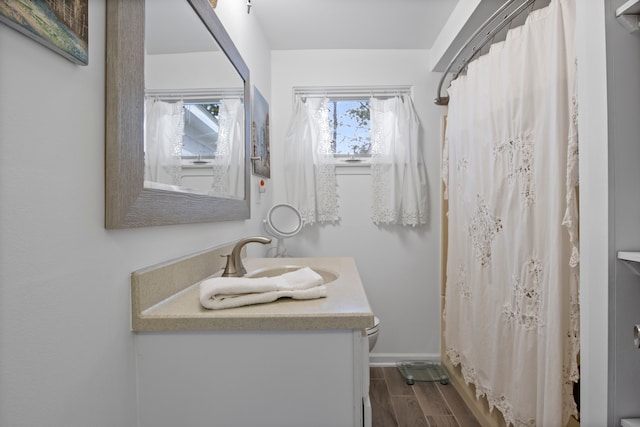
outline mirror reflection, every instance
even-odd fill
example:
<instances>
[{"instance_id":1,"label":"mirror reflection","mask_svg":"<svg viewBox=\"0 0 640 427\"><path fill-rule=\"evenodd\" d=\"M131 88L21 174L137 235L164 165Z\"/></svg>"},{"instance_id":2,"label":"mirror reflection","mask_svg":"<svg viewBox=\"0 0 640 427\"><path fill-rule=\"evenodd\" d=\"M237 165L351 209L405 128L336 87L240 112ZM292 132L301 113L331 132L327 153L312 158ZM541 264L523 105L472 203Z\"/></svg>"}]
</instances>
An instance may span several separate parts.
<instances>
[{"instance_id":1,"label":"mirror reflection","mask_svg":"<svg viewBox=\"0 0 640 427\"><path fill-rule=\"evenodd\" d=\"M145 117L144 140L145 164L145 187L243 200L245 188L244 81L187 1L165 0L146 1L145 14Z\"/></svg>"}]
</instances>

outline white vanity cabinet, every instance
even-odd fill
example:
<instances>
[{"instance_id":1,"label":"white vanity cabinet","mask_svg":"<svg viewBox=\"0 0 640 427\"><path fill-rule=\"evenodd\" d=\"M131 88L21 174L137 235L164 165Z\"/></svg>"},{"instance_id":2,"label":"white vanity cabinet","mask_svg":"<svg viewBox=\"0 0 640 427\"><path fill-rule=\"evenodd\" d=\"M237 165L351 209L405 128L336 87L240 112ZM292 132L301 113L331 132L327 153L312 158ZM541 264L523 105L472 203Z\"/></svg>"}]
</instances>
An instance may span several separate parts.
<instances>
[{"instance_id":1,"label":"white vanity cabinet","mask_svg":"<svg viewBox=\"0 0 640 427\"><path fill-rule=\"evenodd\" d=\"M209 194L212 188L213 176L213 170L212 165L183 164L181 168L182 173L181 174L182 178L181 182L181 186L193 189L204 194Z\"/></svg>"},{"instance_id":2,"label":"white vanity cabinet","mask_svg":"<svg viewBox=\"0 0 640 427\"><path fill-rule=\"evenodd\" d=\"M192 274L202 260L208 263L221 257L217 250L134 272L132 276L132 327L135 339L139 427L187 426L192 427L327 427L370 426L368 343L365 329L373 325L373 317L354 260L350 258L260 258L244 260L249 272L281 266L302 265L335 273L336 280L327 284L327 297L314 300L295 301L285 299L270 303L223 310L205 310L198 301L199 289L193 278L185 279L190 285L182 285L182 265Z\"/></svg>"},{"instance_id":3,"label":"white vanity cabinet","mask_svg":"<svg viewBox=\"0 0 640 427\"><path fill-rule=\"evenodd\" d=\"M315 331L217 331L150 333L137 333L138 402L140 427L211 426L235 427L330 427L363 426L363 398L368 395L368 352L363 354L366 339L359 330L319 330Z\"/></svg>"}]
</instances>

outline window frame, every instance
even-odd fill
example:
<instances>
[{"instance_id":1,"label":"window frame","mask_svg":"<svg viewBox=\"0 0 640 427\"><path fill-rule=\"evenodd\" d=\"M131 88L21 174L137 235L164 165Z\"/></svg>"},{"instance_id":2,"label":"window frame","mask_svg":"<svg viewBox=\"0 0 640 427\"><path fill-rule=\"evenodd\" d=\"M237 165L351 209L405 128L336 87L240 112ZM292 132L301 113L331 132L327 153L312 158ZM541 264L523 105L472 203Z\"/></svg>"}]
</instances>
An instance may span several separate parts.
<instances>
[{"instance_id":1,"label":"window frame","mask_svg":"<svg viewBox=\"0 0 640 427\"><path fill-rule=\"evenodd\" d=\"M325 86L293 87L293 103L297 98L320 97L325 97L329 100L351 100L355 101L368 100L374 97L379 98L387 98L395 96L407 95L412 96L413 91L413 87L409 85L401 85L397 86ZM371 154L359 155L354 155L334 152L333 157L340 166L362 166L371 164Z\"/></svg>"}]
</instances>

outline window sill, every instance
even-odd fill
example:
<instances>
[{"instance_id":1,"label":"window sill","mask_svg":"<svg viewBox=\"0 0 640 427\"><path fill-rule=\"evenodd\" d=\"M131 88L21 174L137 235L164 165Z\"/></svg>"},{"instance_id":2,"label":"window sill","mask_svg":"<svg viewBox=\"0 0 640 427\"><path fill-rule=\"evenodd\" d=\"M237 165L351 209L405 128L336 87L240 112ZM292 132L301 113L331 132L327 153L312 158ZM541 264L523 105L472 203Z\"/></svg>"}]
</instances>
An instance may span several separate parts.
<instances>
[{"instance_id":1,"label":"window sill","mask_svg":"<svg viewBox=\"0 0 640 427\"><path fill-rule=\"evenodd\" d=\"M361 161L348 161L345 159L335 158L336 174L339 175L370 175L371 159L367 158L363 159L358 159Z\"/></svg>"}]
</instances>

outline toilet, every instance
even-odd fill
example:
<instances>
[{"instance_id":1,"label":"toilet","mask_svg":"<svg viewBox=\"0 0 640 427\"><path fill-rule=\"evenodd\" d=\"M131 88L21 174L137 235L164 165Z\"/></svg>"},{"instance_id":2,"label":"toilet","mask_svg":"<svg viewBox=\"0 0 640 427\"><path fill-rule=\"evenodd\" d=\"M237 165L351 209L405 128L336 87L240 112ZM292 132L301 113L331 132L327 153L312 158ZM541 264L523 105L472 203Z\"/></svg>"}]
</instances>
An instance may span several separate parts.
<instances>
[{"instance_id":1,"label":"toilet","mask_svg":"<svg viewBox=\"0 0 640 427\"><path fill-rule=\"evenodd\" d=\"M379 318L374 316L374 324L371 328L367 328L366 330L369 343L369 351L371 351L375 346L378 338L379 330L379 322L380 322Z\"/></svg>"}]
</instances>

